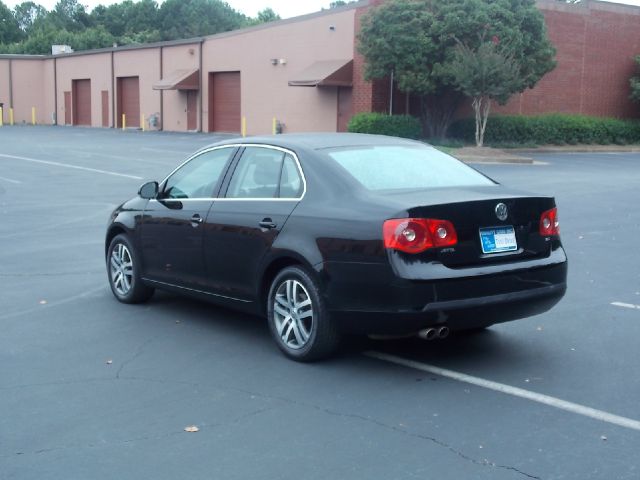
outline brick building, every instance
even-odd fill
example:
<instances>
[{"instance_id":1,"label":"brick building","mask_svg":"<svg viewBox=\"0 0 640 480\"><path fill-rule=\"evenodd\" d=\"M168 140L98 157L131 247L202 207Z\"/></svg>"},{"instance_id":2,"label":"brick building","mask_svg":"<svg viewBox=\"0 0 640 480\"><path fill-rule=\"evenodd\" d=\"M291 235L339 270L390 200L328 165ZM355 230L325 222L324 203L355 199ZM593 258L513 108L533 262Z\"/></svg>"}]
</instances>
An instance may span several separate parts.
<instances>
[{"instance_id":1,"label":"brick building","mask_svg":"<svg viewBox=\"0 0 640 480\"><path fill-rule=\"evenodd\" d=\"M352 113L371 111L388 111L390 96L389 80L363 81L363 59L357 52L355 41L362 15L384 0L364 0L347 6L240 30L201 38L47 56L0 55L0 103L4 104L2 122L28 123L114 127L128 126L175 131L241 131L243 127L248 135L271 132L275 123L281 124L286 132L344 130ZM500 113L527 114L559 112L618 117L639 117L640 109L629 101L629 78L634 72L634 56L640 53L640 8L591 0L569 5L555 0L539 0L537 5L544 15L549 36L557 50L557 68L543 78L535 88L513 97L507 105L496 109ZM403 114L408 104L401 93L394 92L394 112Z\"/></svg>"}]
</instances>

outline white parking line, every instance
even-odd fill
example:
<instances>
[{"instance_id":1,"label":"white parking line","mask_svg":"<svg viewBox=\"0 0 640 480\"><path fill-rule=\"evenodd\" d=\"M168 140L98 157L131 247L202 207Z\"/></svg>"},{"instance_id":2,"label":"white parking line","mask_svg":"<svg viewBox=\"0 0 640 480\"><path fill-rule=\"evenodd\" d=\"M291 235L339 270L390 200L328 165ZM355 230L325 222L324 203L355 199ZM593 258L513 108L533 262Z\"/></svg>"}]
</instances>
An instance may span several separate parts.
<instances>
[{"instance_id":1,"label":"white parking line","mask_svg":"<svg viewBox=\"0 0 640 480\"><path fill-rule=\"evenodd\" d=\"M0 180L15 184L20 184L23 182L20 182L20 181L0 176Z\"/></svg>"},{"instance_id":2,"label":"white parking line","mask_svg":"<svg viewBox=\"0 0 640 480\"><path fill-rule=\"evenodd\" d=\"M611 305L624 308L632 309L636 309L640 310L640 305L636 305L627 303L619 302L612 302Z\"/></svg>"},{"instance_id":3,"label":"white parking line","mask_svg":"<svg viewBox=\"0 0 640 480\"><path fill-rule=\"evenodd\" d=\"M364 353L365 356L430 373L498 392L532 401L580 415L630 429L640 431L640 421L620 416L567 401L554 397L503 384L458 372L415 361L376 351L369 351Z\"/></svg>"},{"instance_id":4,"label":"white parking line","mask_svg":"<svg viewBox=\"0 0 640 480\"><path fill-rule=\"evenodd\" d=\"M108 175L129 178L138 180L142 180L143 177L125 174L109 171L62 163L19 156L4 154L0 154L1 157L35 163L79 170Z\"/></svg>"}]
</instances>

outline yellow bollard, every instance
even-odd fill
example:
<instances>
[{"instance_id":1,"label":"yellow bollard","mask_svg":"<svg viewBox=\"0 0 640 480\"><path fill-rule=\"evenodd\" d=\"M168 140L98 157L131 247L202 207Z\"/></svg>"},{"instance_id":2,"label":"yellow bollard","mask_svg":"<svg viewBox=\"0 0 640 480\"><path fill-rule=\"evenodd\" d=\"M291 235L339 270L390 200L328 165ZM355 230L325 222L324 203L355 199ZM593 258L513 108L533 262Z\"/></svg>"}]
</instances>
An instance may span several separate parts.
<instances>
[{"instance_id":1,"label":"yellow bollard","mask_svg":"<svg viewBox=\"0 0 640 480\"><path fill-rule=\"evenodd\" d=\"M126 128L126 115L124 114L122 114L122 130L125 130Z\"/></svg>"},{"instance_id":2,"label":"yellow bollard","mask_svg":"<svg viewBox=\"0 0 640 480\"><path fill-rule=\"evenodd\" d=\"M277 121L276 117L273 117L272 122L272 135L275 135L277 130Z\"/></svg>"},{"instance_id":3,"label":"yellow bollard","mask_svg":"<svg viewBox=\"0 0 640 480\"><path fill-rule=\"evenodd\" d=\"M140 121L141 128L144 133L145 130L145 118L144 114L141 114Z\"/></svg>"},{"instance_id":4,"label":"yellow bollard","mask_svg":"<svg viewBox=\"0 0 640 480\"><path fill-rule=\"evenodd\" d=\"M14 124L14 113L13 108L10 108L9 111L9 122L12 127Z\"/></svg>"},{"instance_id":5,"label":"yellow bollard","mask_svg":"<svg viewBox=\"0 0 640 480\"><path fill-rule=\"evenodd\" d=\"M36 126L36 108L34 107L32 107L32 125Z\"/></svg>"},{"instance_id":6,"label":"yellow bollard","mask_svg":"<svg viewBox=\"0 0 640 480\"><path fill-rule=\"evenodd\" d=\"M3 123L3 118L4 112L2 107L0 107L0 127L4 126Z\"/></svg>"},{"instance_id":7,"label":"yellow bollard","mask_svg":"<svg viewBox=\"0 0 640 480\"><path fill-rule=\"evenodd\" d=\"M247 132L246 117L242 117L242 137L246 137Z\"/></svg>"}]
</instances>

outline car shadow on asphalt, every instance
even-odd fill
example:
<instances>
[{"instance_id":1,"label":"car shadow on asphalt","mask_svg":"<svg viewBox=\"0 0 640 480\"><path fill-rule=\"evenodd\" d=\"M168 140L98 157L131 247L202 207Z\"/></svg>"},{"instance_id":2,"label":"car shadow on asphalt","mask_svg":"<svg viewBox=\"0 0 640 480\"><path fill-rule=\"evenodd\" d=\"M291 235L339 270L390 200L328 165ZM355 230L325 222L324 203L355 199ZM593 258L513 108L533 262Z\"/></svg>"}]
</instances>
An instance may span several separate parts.
<instances>
[{"instance_id":1,"label":"car shadow on asphalt","mask_svg":"<svg viewBox=\"0 0 640 480\"><path fill-rule=\"evenodd\" d=\"M446 367L467 370L470 366L474 369L501 368L509 367L516 368L520 364L525 365L531 361L532 352L526 348L527 338L507 333L496 327L472 333L453 333L444 340L425 341L416 337L384 340L374 340L364 336L346 336L340 350L330 363L339 363L372 350ZM269 349L273 341L264 318L240 312L195 299L188 298L167 292L157 292L146 307L156 312L162 321L177 322L192 326L200 330L202 335L227 336L229 340L246 345L247 352L257 347ZM278 353L274 344L273 352Z\"/></svg>"}]
</instances>

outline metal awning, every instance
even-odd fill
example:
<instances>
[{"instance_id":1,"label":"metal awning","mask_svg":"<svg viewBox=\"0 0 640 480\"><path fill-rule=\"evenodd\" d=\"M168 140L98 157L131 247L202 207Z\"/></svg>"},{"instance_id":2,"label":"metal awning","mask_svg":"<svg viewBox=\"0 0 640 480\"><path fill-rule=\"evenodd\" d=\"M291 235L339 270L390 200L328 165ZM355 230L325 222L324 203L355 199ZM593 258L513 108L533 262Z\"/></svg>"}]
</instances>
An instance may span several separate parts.
<instances>
[{"instance_id":1,"label":"metal awning","mask_svg":"<svg viewBox=\"0 0 640 480\"><path fill-rule=\"evenodd\" d=\"M298 74L293 79L288 82L288 86L337 86L348 87L352 86L353 76L353 59L348 60L327 60L315 62L307 68Z\"/></svg>"},{"instance_id":2,"label":"metal awning","mask_svg":"<svg viewBox=\"0 0 640 480\"><path fill-rule=\"evenodd\" d=\"M154 83L152 87L155 90L199 90L199 69L183 69L179 70L175 70L158 82Z\"/></svg>"}]
</instances>

